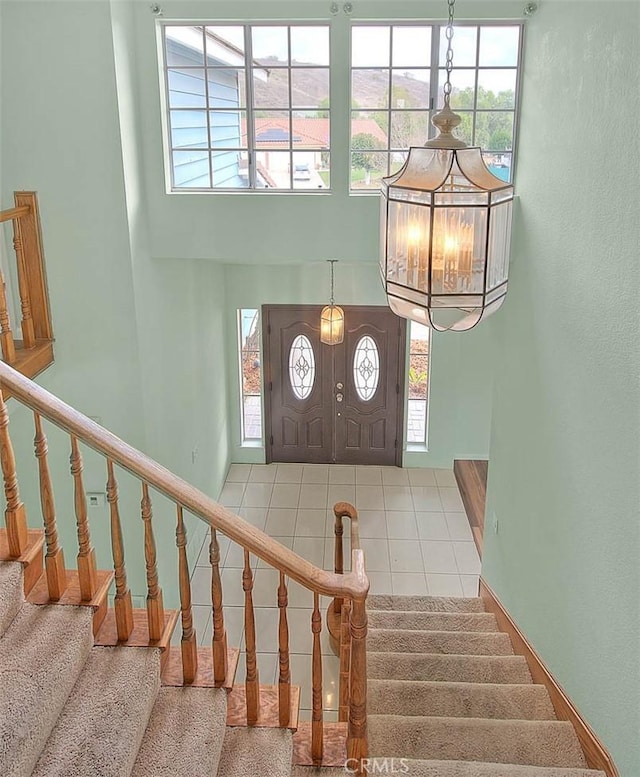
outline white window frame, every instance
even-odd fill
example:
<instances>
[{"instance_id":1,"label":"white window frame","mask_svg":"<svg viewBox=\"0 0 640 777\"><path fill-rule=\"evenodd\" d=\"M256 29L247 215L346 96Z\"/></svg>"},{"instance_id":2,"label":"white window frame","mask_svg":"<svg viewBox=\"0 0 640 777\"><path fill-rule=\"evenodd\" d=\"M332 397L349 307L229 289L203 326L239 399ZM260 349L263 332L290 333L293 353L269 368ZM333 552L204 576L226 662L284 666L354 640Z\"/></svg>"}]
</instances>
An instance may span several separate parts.
<instances>
[{"instance_id":1,"label":"white window frame","mask_svg":"<svg viewBox=\"0 0 640 777\"><path fill-rule=\"evenodd\" d=\"M162 102L164 160L166 191L171 194L215 193L304 194L323 195L331 192L331 25L324 21L300 20L237 21L209 19L202 21L165 20L158 23ZM171 138L171 110L180 110L169 106L169 72L172 68L167 64L166 49L166 29L171 27L203 27L203 38L207 27L242 27L244 31L244 64L236 67L244 71L246 106L237 110L246 117L246 149L248 165L248 187L230 187L214 186L213 154L217 151L236 151L212 146L208 114L210 110L208 87L208 79L205 72L205 107L201 109L207 114L207 148L173 148ZM302 68L307 69L329 70L328 96L330 105L316 110L326 112L328 121L327 147L305 148L302 152L326 154L328 158L329 185L323 188L295 185L294 170L296 155L302 151L294 147L293 133L295 114L314 112L314 108L292 108L292 71ZM277 65L278 70L288 70L288 107L255 108L252 72L257 67L253 60L252 28L269 27L287 27L289 58L287 65ZM255 114L260 111L287 112L289 117L289 139L287 148L272 150L289 153L289 187L268 187L258 186L258 154L270 150L258 148L255 139ZM304 64L297 66L291 64L291 27L320 27L328 29L329 65ZM199 151L208 153L210 187L181 187L175 185L174 176L173 151ZM205 52L203 65L193 68L207 70Z\"/></svg>"},{"instance_id":2,"label":"white window frame","mask_svg":"<svg viewBox=\"0 0 640 777\"><path fill-rule=\"evenodd\" d=\"M511 154L510 181L513 182L515 176L517 140L522 70L524 22L516 20L494 21L485 19L478 21L466 20L454 23L454 54L453 69L475 70L474 93L474 110L461 109L457 112L472 114L473 144L475 140L477 113L489 113L492 109L477 109L479 72L483 70L516 70L516 78L513 108L493 109L513 113L513 128L512 145ZM390 36L390 58L388 67L352 66L353 54L352 47L353 29L357 27L431 27L431 64L429 68L431 74L428 106L399 109L408 111L429 112L429 124L428 135L423 141L434 137L436 132L431 123L432 116L439 108L442 98L439 82L439 73L443 68L440 64L440 41L446 27L446 23L427 19L378 20L373 19L352 21L349 38L349 103L350 107L349 162L349 195L379 195L379 188L367 189L354 188L351 181L352 142L351 120L356 113L372 111L373 109L353 108L353 70L377 69L389 71L389 94L391 94L393 71L399 70L424 69L422 68L396 68L392 67L393 35ZM479 66L480 48L480 31L482 27L520 27L518 52L516 64L512 66ZM475 65L456 65L455 56L455 30L464 27L477 27ZM399 170L400 164L392 165L391 154L403 151L391 147L391 114L394 109L390 99L388 107L375 110L387 113L387 146L379 151L388 155L386 176Z\"/></svg>"}]
</instances>

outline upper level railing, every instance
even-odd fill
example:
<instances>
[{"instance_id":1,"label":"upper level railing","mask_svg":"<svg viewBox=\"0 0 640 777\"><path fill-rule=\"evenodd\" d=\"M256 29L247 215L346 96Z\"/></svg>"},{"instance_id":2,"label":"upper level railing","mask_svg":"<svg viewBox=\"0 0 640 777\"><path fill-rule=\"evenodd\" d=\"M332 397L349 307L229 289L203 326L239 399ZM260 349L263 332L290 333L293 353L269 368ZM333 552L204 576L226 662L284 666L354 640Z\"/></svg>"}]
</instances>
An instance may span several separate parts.
<instances>
[{"instance_id":1,"label":"upper level railing","mask_svg":"<svg viewBox=\"0 0 640 777\"><path fill-rule=\"evenodd\" d=\"M15 278L17 283L20 310L15 312L13 326L10 300L7 295L7 281L0 270L0 350L3 361L29 377L33 377L53 362L53 336L45 271L37 197L35 192L14 192L15 207L0 211L0 225L11 221L13 225L13 246L16 262ZM21 333L19 339L15 334L18 330L18 324Z\"/></svg>"},{"instance_id":2,"label":"upper level railing","mask_svg":"<svg viewBox=\"0 0 640 777\"><path fill-rule=\"evenodd\" d=\"M358 548L356 510L343 502L335 506L336 521L341 524L343 514L352 519L351 571L344 573L323 571L225 508L194 487L0 361L0 452L6 501L5 517L10 558L20 558L28 543L25 508L20 498L7 409L1 395L7 392L34 412L35 434L34 443L39 472L42 513L46 543L45 571L49 600L60 601L68 584L63 552L60 546L52 482L49 472L47 442L41 419L45 418L69 434L78 546L77 572L80 602L91 602L98 585L95 552L91 543L84 484L81 443L105 457L115 588L114 608L118 642L128 641L135 623L125 567L125 549L119 507L115 468L116 464L141 482L141 518L144 528L144 559L147 583L147 627L150 642L159 640L166 620L157 569L151 498L152 489L166 496L177 508L176 538L182 623L181 655L184 685L193 682L198 670L198 652L191 605L190 577L186 551L187 541L183 512L188 511L208 524L211 532L210 552L213 623L212 656L214 678L217 685L224 685L228 667L218 531L242 547L244 560L242 575L246 661L246 721L249 726L258 723L260 707L251 553L278 571L278 586L273 595L279 609L278 640L279 664L278 689L279 721L284 727L290 723L291 681L287 611L287 579L292 579L312 593L312 687L311 758L314 765L323 763L323 728L320 594L340 602L342 656L341 662L340 720L347 721L347 757L360 764L367 755L366 714L366 598L369 586L365 571L363 551Z\"/></svg>"}]
</instances>

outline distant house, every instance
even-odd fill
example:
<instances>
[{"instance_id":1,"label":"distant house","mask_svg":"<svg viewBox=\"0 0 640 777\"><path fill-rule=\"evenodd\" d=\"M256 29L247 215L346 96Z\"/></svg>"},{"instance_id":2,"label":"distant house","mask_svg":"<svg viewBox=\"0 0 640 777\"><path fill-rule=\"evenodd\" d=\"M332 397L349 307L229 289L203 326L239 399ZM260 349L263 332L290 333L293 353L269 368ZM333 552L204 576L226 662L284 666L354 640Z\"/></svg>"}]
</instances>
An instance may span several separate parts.
<instances>
[{"instance_id":1,"label":"distant house","mask_svg":"<svg viewBox=\"0 0 640 777\"><path fill-rule=\"evenodd\" d=\"M244 66L245 59L242 51L207 30L206 35L206 60L208 80L205 84L201 31L194 27L179 26L171 28L166 41L166 53L168 72L169 106L173 109L170 113L170 141L173 152L174 187L236 187L245 185L242 173L241 149L244 144L241 134L240 100L242 71L238 69ZM212 169L213 179L210 184L210 171L207 108L215 110L211 122L210 146L225 149L212 154Z\"/></svg>"},{"instance_id":2,"label":"distant house","mask_svg":"<svg viewBox=\"0 0 640 777\"><path fill-rule=\"evenodd\" d=\"M271 171L288 172L289 166L289 155L281 152L289 149L290 144L294 154L294 164L307 164L314 169L320 169L323 165L322 154L330 150L330 118L300 118L293 116L291 128L287 116L281 117L255 117L255 144L258 160L258 164ZM374 120L369 118L352 119L352 134L367 133L379 140L381 149L386 148L387 139L385 134ZM246 142L246 126L243 126L243 142Z\"/></svg>"}]
</instances>

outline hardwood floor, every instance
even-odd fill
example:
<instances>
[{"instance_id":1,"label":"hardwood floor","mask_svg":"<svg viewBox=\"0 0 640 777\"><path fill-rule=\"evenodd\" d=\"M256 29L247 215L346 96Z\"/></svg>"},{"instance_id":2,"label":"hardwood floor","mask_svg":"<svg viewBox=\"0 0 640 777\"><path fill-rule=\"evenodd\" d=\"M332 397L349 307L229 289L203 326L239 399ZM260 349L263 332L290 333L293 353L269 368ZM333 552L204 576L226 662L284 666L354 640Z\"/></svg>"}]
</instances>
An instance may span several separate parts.
<instances>
[{"instance_id":1,"label":"hardwood floor","mask_svg":"<svg viewBox=\"0 0 640 777\"><path fill-rule=\"evenodd\" d=\"M488 460L454 460L454 472L479 555L482 557L482 550L484 527L484 518L486 498L486 489L488 469Z\"/></svg>"}]
</instances>

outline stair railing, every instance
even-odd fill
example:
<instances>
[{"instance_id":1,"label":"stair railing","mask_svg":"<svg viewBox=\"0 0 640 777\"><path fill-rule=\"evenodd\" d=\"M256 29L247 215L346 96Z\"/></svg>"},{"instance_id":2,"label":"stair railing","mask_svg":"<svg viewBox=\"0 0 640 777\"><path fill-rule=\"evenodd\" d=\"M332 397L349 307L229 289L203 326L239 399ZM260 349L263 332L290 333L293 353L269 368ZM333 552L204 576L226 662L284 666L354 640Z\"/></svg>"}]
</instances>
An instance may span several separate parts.
<instances>
[{"instance_id":1,"label":"stair railing","mask_svg":"<svg viewBox=\"0 0 640 777\"><path fill-rule=\"evenodd\" d=\"M278 585L274 595L279 611L278 636L279 667L277 700L279 725L291 725L292 691L289 655L288 599L287 580L292 579L312 593L312 708L310 763L322 765L326 730L323 718L320 594L341 602L341 636L348 658L348 684L340 692L341 720L347 721L346 750L353 773L361 773L367 752L366 695L366 599L369 587L363 553L359 547L354 508L341 502L335 514L351 516L352 536L351 571L335 573L322 570L219 504L211 498L5 364L0 362L0 453L6 501L7 558L23 559L29 541L25 509L20 497L7 410L3 397L7 392L35 413L35 450L39 468L42 511L45 530L45 601L72 601L72 587L80 603L94 603L100 583L89 528L80 442L105 457L115 586L113 640L96 644L130 643L141 629L132 609L132 599L127 580L115 464L141 481L141 518L144 528L144 552L147 584L146 633L150 644L158 644L168 625L157 571L151 495L152 488L177 505L176 537L182 630L180 684L192 684L201 672L209 671L199 657L193 619L184 509L209 524L213 635L208 656L212 685L229 687L229 655L224 620L218 531L243 548L242 586L244 593L246 672L243 723L260 726L262 713L257 660L252 554L278 571ZM48 464L48 449L41 419L46 419L69 434L78 544L77 572L67 571L58 535L53 490Z\"/></svg>"},{"instance_id":2,"label":"stair railing","mask_svg":"<svg viewBox=\"0 0 640 777\"><path fill-rule=\"evenodd\" d=\"M37 196L35 192L17 191L14 195L14 207L0 211L0 223L13 222L13 246L16 263L15 273L20 310L15 312L16 325L19 317L21 339L16 339L11 322L12 314L8 297L6 280L0 269L0 351L2 360L32 378L53 362L53 337L45 270Z\"/></svg>"}]
</instances>

